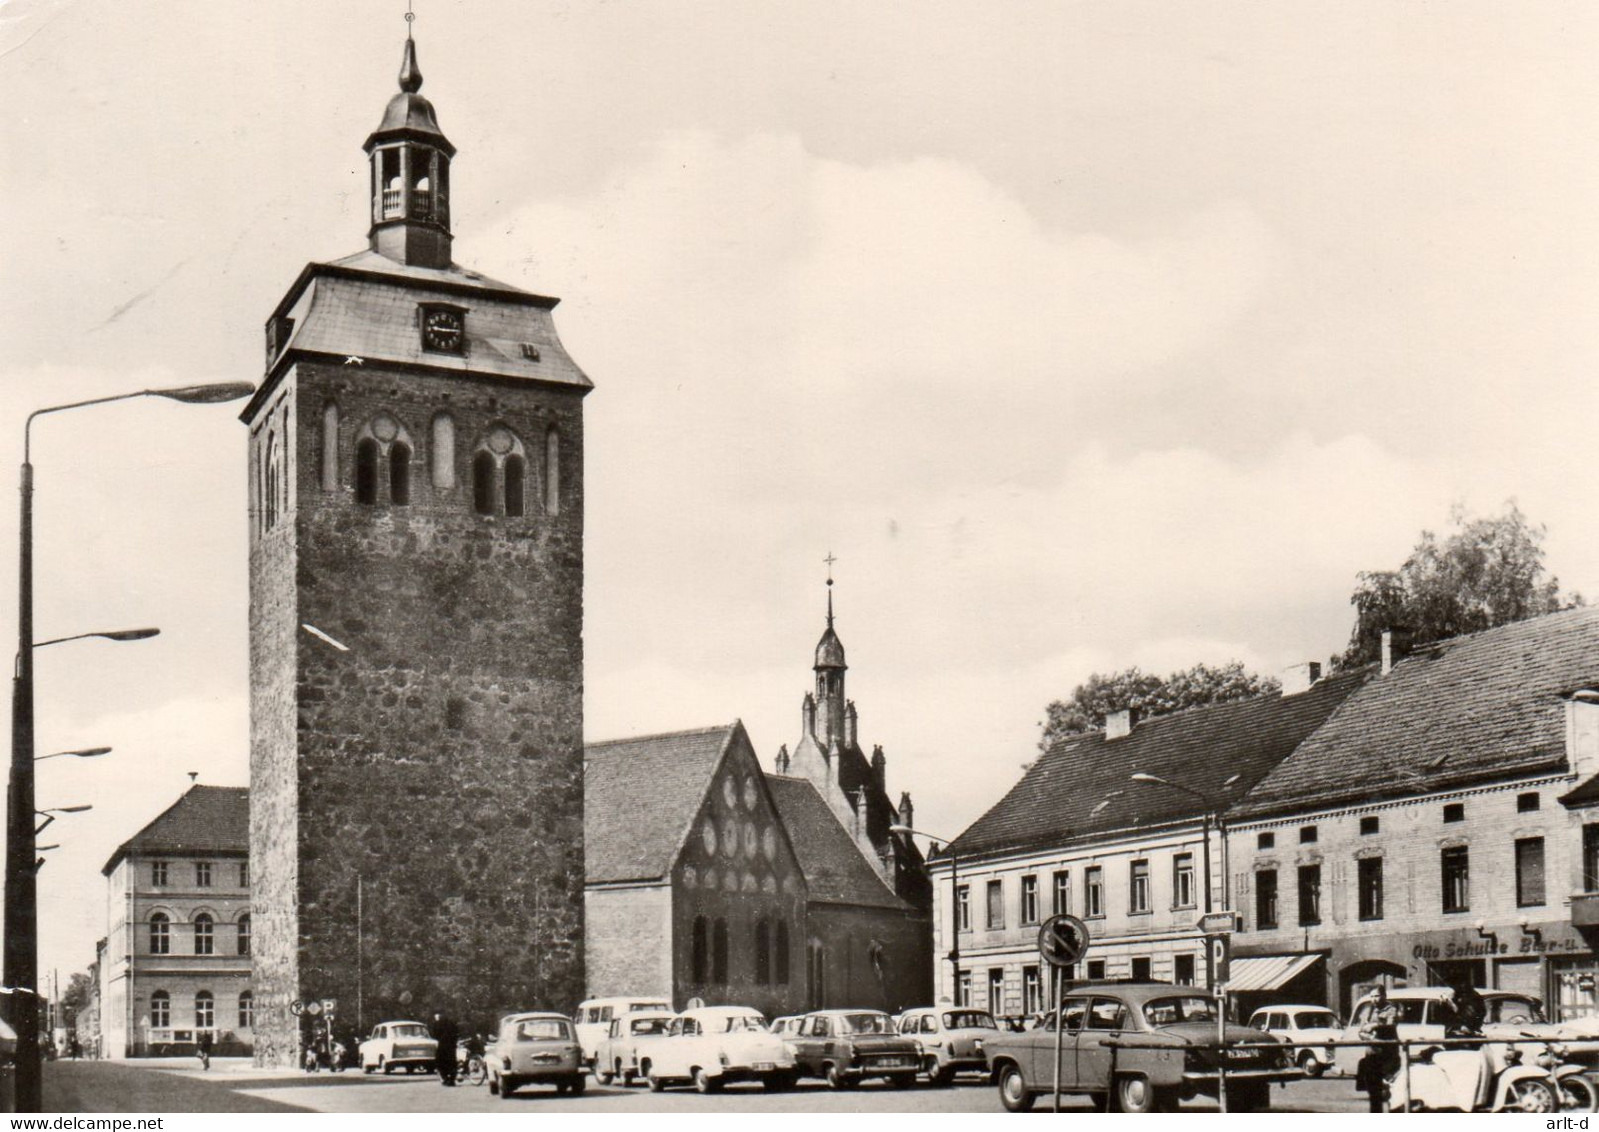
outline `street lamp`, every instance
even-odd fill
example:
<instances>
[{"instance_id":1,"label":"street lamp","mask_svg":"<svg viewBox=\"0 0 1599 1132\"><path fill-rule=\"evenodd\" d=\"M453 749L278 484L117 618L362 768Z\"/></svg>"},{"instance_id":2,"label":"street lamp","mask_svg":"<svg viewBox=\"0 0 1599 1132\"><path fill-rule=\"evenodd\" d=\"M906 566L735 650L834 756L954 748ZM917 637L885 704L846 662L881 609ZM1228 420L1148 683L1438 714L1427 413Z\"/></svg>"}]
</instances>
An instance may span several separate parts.
<instances>
[{"instance_id":1,"label":"street lamp","mask_svg":"<svg viewBox=\"0 0 1599 1132\"><path fill-rule=\"evenodd\" d=\"M135 391L36 409L26 418L20 481L18 642L13 687L12 753L8 794L6 870L4 892L5 925L3 983L32 991L37 981L37 886L35 874L34 786L33 585L31 424L41 416L83 407L145 397L156 397L188 404L218 404L250 396L255 386L245 382L228 382ZM37 993L17 995L15 1014L17 1037L14 1104L15 1112L39 1112L42 1104L41 1065L38 1052ZM144 630L131 630L118 634L91 634L118 640L154 635Z\"/></svg>"},{"instance_id":2,"label":"street lamp","mask_svg":"<svg viewBox=\"0 0 1599 1132\"><path fill-rule=\"evenodd\" d=\"M112 747L97 747L87 749L64 751L34 757L33 761L37 762L60 757L90 758L99 757L111 753Z\"/></svg>"},{"instance_id":3,"label":"street lamp","mask_svg":"<svg viewBox=\"0 0 1599 1132\"><path fill-rule=\"evenodd\" d=\"M35 816L46 819L34 828L35 837L57 819L57 815L86 812L93 808L92 804L81 804L72 806L58 807L35 811Z\"/></svg>"},{"instance_id":4,"label":"street lamp","mask_svg":"<svg viewBox=\"0 0 1599 1132\"><path fill-rule=\"evenodd\" d=\"M1207 794L1186 785L1152 774L1137 772L1130 775L1130 781L1143 785L1162 786L1185 793L1201 801L1205 806L1202 817L1204 868L1204 891L1205 913L1214 912L1212 892L1210 842L1210 829L1214 821L1223 839L1223 851L1225 857L1225 831L1220 818L1221 803ZM1229 788L1240 779L1241 775L1235 774L1222 783L1222 789ZM1223 871L1225 879L1225 863ZM1226 893L1224 885L1224 901Z\"/></svg>"},{"instance_id":5,"label":"street lamp","mask_svg":"<svg viewBox=\"0 0 1599 1132\"><path fill-rule=\"evenodd\" d=\"M930 852L937 852L937 842L943 842L951 867L951 921L952 925L951 948L947 956L952 966L952 996L958 1006L970 1005L961 1001L961 976L959 938L961 928L958 895L958 863L955 855L948 851L953 839L940 837L902 824L894 824L889 827L891 832L908 836L923 836L930 840Z\"/></svg>"}]
</instances>

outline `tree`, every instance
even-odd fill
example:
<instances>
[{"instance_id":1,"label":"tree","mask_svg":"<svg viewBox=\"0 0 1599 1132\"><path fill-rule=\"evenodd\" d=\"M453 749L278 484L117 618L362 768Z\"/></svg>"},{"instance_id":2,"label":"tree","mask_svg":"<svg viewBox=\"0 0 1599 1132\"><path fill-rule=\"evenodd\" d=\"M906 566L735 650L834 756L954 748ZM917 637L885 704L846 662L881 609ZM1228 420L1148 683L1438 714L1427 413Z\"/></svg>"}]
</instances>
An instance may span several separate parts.
<instances>
[{"instance_id":1,"label":"tree","mask_svg":"<svg viewBox=\"0 0 1599 1132\"><path fill-rule=\"evenodd\" d=\"M91 992L90 980L86 973L78 972L70 976L68 986L61 996L62 1017L69 1022L74 1022L88 1006Z\"/></svg>"},{"instance_id":2,"label":"tree","mask_svg":"<svg viewBox=\"0 0 1599 1132\"><path fill-rule=\"evenodd\" d=\"M1501 515L1472 518L1458 505L1451 510L1452 532L1443 540L1426 530L1399 570L1360 572L1351 600L1357 615L1347 650L1336 661L1342 667L1353 667L1378 659L1384 630L1403 630L1413 645L1421 645L1584 604L1580 594L1561 595L1559 583L1544 567L1545 526L1531 524L1512 500Z\"/></svg>"},{"instance_id":3,"label":"tree","mask_svg":"<svg viewBox=\"0 0 1599 1132\"><path fill-rule=\"evenodd\" d=\"M1045 751L1063 737L1099 729L1110 713L1131 707L1146 716L1164 714L1200 705L1244 699L1276 691L1281 686L1275 679L1248 672L1240 662L1232 661L1217 667L1201 663L1163 678L1142 672L1137 666L1113 673L1093 673L1065 699L1049 703L1039 745Z\"/></svg>"}]
</instances>

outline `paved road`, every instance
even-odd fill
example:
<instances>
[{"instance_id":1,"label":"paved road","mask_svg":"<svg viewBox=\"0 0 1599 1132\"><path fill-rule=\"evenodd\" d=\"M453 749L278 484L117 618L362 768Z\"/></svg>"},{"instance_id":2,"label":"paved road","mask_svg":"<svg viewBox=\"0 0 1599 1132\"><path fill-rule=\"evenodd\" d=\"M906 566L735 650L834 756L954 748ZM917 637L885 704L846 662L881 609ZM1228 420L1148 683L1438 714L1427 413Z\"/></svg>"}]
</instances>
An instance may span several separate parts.
<instances>
[{"instance_id":1,"label":"paved road","mask_svg":"<svg viewBox=\"0 0 1599 1132\"><path fill-rule=\"evenodd\" d=\"M46 1105L54 1112L313 1111L336 1113L408 1111L425 1112L798 1112L999 1112L996 1090L977 1081L943 1089L898 1090L871 1084L846 1094L834 1093L818 1082L805 1082L788 1094L767 1094L757 1086L734 1086L717 1096L701 1096L688 1089L651 1095L646 1089L591 1086L582 1097L557 1096L552 1089L532 1085L506 1101L490 1095L485 1087L444 1088L432 1077L397 1075L392 1077L254 1070L247 1063L218 1059L210 1073L200 1072L192 1061L58 1062L45 1066ZM1362 1100L1348 1080L1304 1081L1272 1092L1272 1109L1279 1111L1363 1111ZM1184 1107L1196 1111L1215 1111L1215 1102L1197 1101ZM1088 1111L1085 1101L1068 1097L1067 1108Z\"/></svg>"}]
</instances>

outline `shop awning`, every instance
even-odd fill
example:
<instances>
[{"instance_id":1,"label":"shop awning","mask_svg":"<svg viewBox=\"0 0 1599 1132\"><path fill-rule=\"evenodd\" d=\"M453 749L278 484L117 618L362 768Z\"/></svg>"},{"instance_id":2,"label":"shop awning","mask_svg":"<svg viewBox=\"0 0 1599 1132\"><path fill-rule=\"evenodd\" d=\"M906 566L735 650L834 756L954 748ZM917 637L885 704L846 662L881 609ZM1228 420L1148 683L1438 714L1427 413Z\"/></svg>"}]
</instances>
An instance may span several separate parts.
<instances>
[{"instance_id":1,"label":"shop awning","mask_svg":"<svg viewBox=\"0 0 1599 1132\"><path fill-rule=\"evenodd\" d=\"M1298 953L1273 956L1234 957L1229 964L1228 990L1232 992L1276 990L1282 987L1324 958L1320 953Z\"/></svg>"}]
</instances>

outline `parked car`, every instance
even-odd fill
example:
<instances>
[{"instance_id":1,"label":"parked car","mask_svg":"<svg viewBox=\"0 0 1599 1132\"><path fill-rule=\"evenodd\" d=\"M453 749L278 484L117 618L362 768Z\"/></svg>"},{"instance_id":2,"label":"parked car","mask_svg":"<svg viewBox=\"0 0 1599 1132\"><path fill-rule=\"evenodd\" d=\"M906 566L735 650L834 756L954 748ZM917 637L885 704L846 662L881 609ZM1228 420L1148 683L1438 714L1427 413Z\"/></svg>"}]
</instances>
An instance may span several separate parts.
<instances>
[{"instance_id":1,"label":"parked car","mask_svg":"<svg viewBox=\"0 0 1599 1132\"><path fill-rule=\"evenodd\" d=\"M627 1012L614 1017L607 1034L598 1045L594 1065L597 1080L603 1085L618 1081L625 1087L644 1077L639 1070L641 1051L664 1038L674 1016L670 1011L653 1009L647 1011Z\"/></svg>"},{"instance_id":2,"label":"parked car","mask_svg":"<svg viewBox=\"0 0 1599 1132\"><path fill-rule=\"evenodd\" d=\"M1557 1025L1546 1022L1540 998L1520 992L1487 989L1481 991L1486 1011L1483 1032L1488 1038L1511 1039L1529 1036L1560 1042L1573 1060L1592 1060L1599 1055L1599 1035L1569 1024ZM1398 1012L1398 1033L1401 1040L1434 1041L1444 1038L1449 1014L1448 1002L1454 992L1448 987L1421 986L1388 989L1387 996ZM1358 1042L1372 1017L1374 996L1371 992L1358 999L1341 1036L1343 1041ZM1336 1064L1339 1071L1351 1075L1364 1051L1357 1046L1336 1048Z\"/></svg>"},{"instance_id":3,"label":"parked car","mask_svg":"<svg viewBox=\"0 0 1599 1132\"><path fill-rule=\"evenodd\" d=\"M926 1007L902 1013L897 1020L898 1033L917 1041L922 1057L922 1068L934 1085L952 1084L958 1072L975 1070L986 1072L989 1067L984 1044L1000 1031L991 1014L986 1011L964 1008L942 1008Z\"/></svg>"},{"instance_id":4,"label":"parked car","mask_svg":"<svg viewBox=\"0 0 1599 1132\"><path fill-rule=\"evenodd\" d=\"M17 1037L16 1033L5 1021L0 1021L0 1065L9 1065L13 1063L16 1055Z\"/></svg>"},{"instance_id":5,"label":"parked car","mask_svg":"<svg viewBox=\"0 0 1599 1132\"><path fill-rule=\"evenodd\" d=\"M850 1088L867 1079L883 1077L896 1087L913 1086L923 1064L922 1051L916 1040L899 1034L891 1017L878 1010L836 1010L817 1011L806 1016L791 1043L802 1076L821 1077L834 1089Z\"/></svg>"},{"instance_id":6,"label":"parked car","mask_svg":"<svg viewBox=\"0 0 1599 1132\"><path fill-rule=\"evenodd\" d=\"M647 1010L659 1010L674 1013L670 1000L644 995L592 999L581 1002L571 1020L575 1024L585 1063L593 1066L599 1042L608 1034L611 1021L620 1014L641 1012Z\"/></svg>"},{"instance_id":7,"label":"parked car","mask_svg":"<svg viewBox=\"0 0 1599 1132\"><path fill-rule=\"evenodd\" d=\"M1215 1000L1194 989L1164 983L1085 985L1064 999L1059 1070L1062 1092L1088 1095L1105 1105L1126 1112L1164 1111L1197 1094L1216 1095L1221 1058L1226 1057L1228 1110L1255 1111L1268 1108L1270 1084L1301 1078L1285 1043L1264 1046L1261 1032L1234 1024L1225 1025L1226 1050L1220 1047ZM1019 1033L1001 1032L984 1042L1003 1106L1010 1112L1028 1111L1038 1096L1051 1093L1055 1072L1056 1014L1050 1011L1041 1027ZM1114 1041L1128 1048L1107 1048L1105 1041ZM1251 1048L1233 1048L1233 1043L1252 1043Z\"/></svg>"},{"instance_id":8,"label":"parked car","mask_svg":"<svg viewBox=\"0 0 1599 1132\"><path fill-rule=\"evenodd\" d=\"M780 1091L792 1087L797 1077L795 1059L782 1038L770 1032L761 1013L744 1006L717 1006L687 1010L672 1020L667 1035L640 1053L640 1069L645 1073L651 1090L658 1092L671 1084L692 1084L700 1093L718 1093L727 1082L760 1081L767 1090Z\"/></svg>"},{"instance_id":9,"label":"parked car","mask_svg":"<svg viewBox=\"0 0 1599 1132\"><path fill-rule=\"evenodd\" d=\"M397 1067L402 1067L408 1072L419 1070L429 1073L434 1069L437 1045L424 1023L412 1021L393 1021L376 1024L369 1037L359 1043L359 1058L362 1070L368 1074L380 1071L387 1074Z\"/></svg>"},{"instance_id":10,"label":"parked car","mask_svg":"<svg viewBox=\"0 0 1599 1132\"><path fill-rule=\"evenodd\" d=\"M1294 1048L1293 1056L1297 1065L1307 1076L1318 1077L1334 1065L1336 1051L1328 1043L1340 1040L1343 1026L1335 1013L1325 1007L1309 1005L1281 1005L1259 1008L1251 1016L1247 1025L1291 1044Z\"/></svg>"},{"instance_id":11,"label":"parked car","mask_svg":"<svg viewBox=\"0 0 1599 1132\"><path fill-rule=\"evenodd\" d=\"M485 1056L490 1092L506 1100L521 1086L533 1083L553 1083L558 1093L583 1093L587 1080L573 1023L564 1015L545 1012L529 1012L509 1016L503 1020L495 1040Z\"/></svg>"}]
</instances>

